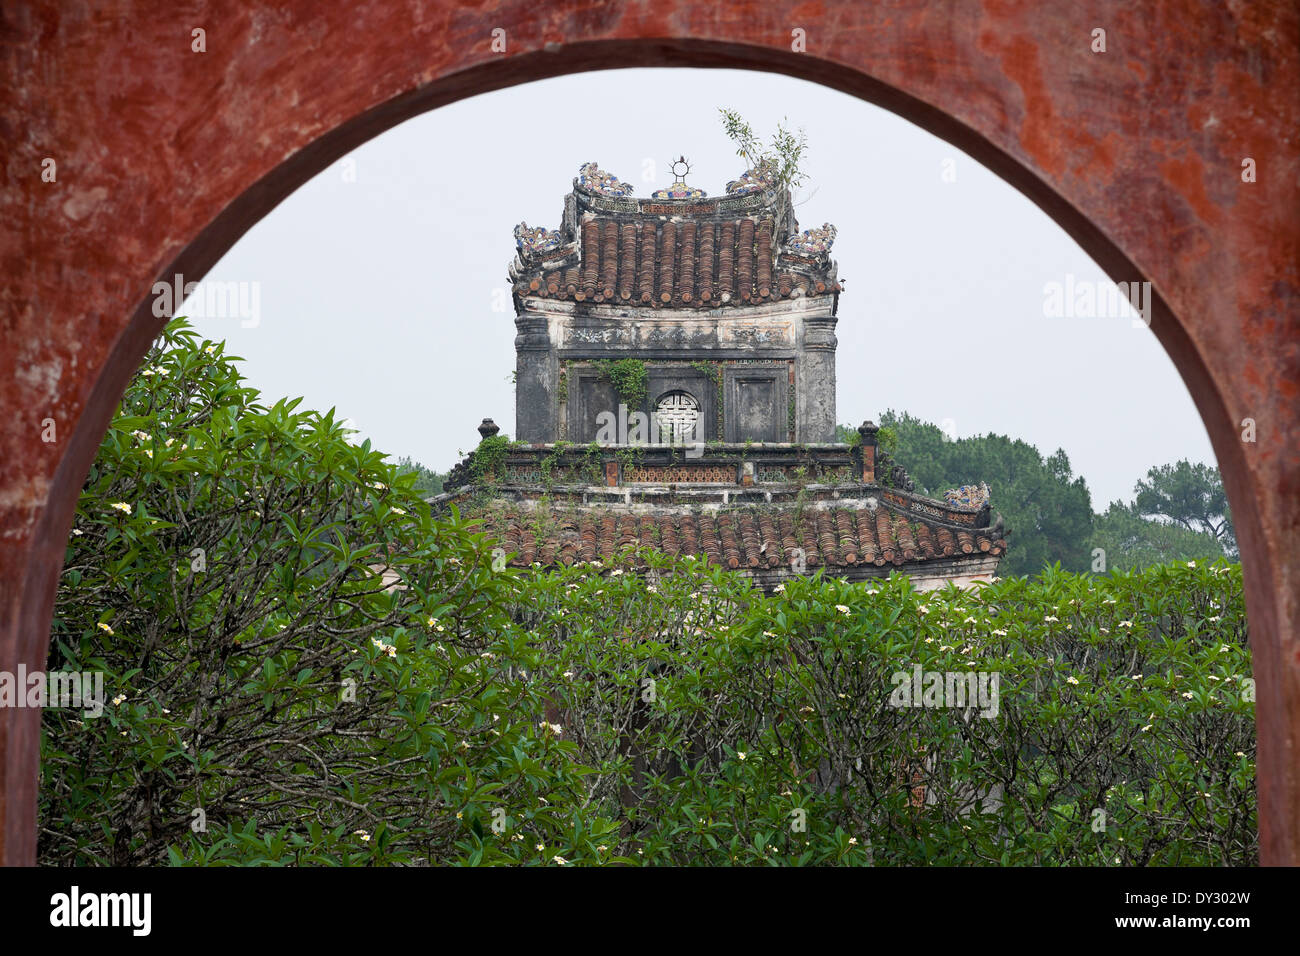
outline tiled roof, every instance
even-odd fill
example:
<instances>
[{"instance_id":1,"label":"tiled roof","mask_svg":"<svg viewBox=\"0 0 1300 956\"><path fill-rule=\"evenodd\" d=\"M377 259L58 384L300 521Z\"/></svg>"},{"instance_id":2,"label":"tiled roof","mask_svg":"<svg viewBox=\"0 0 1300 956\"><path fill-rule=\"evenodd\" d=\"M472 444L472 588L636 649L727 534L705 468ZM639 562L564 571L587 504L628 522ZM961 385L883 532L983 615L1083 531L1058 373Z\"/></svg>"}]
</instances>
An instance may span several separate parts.
<instances>
[{"instance_id":1,"label":"tiled roof","mask_svg":"<svg viewBox=\"0 0 1300 956\"><path fill-rule=\"evenodd\" d=\"M805 509L754 508L684 513L657 511L637 513L588 508L542 512L510 505L496 505L482 513L486 530L495 535L508 553L514 553L513 566L573 564L592 560L610 561L627 545L650 548L674 556L696 555L724 568L758 570L788 567L795 549L802 549L810 573L819 567L836 568L914 564L936 559L1002 555L1007 545L996 528L964 530L900 515L884 507Z\"/></svg>"},{"instance_id":2,"label":"tiled roof","mask_svg":"<svg viewBox=\"0 0 1300 956\"><path fill-rule=\"evenodd\" d=\"M758 179L722 197L710 198L680 182L650 198L635 198L629 186L590 162L582 167L567 198L560 228L553 230L520 223L515 230L517 256L509 271L513 290L518 296L663 309L710 309L802 297L830 296L842 290L830 253L836 230L829 225L799 233L789 190L762 189Z\"/></svg>"},{"instance_id":3,"label":"tiled roof","mask_svg":"<svg viewBox=\"0 0 1300 956\"><path fill-rule=\"evenodd\" d=\"M804 296L824 295L840 291L839 283L825 269L812 268L803 273L782 267L784 257L774 251L773 217L699 220L608 217L587 218L581 225L579 239L570 246L579 254L556 261L557 253L519 274L514 288L517 294L559 299L658 307L713 308Z\"/></svg>"}]
</instances>

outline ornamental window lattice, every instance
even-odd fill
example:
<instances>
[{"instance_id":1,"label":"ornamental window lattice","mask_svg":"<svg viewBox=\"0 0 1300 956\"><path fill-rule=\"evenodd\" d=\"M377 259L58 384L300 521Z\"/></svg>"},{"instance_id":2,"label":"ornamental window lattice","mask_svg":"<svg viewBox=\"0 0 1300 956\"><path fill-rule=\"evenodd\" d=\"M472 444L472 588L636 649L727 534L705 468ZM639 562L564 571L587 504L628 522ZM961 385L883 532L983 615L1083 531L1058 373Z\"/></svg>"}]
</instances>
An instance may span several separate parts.
<instances>
[{"instance_id":1,"label":"ornamental window lattice","mask_svg":"<svg viewBox=\"0 0 1300 956\"><path fill-rule=\"evenodd\" d=\"M656 416L662 440L669 442L682 442L693 438L700 420L700 406L698 400L687 392L678 390L667 393L659 401L656 408Z\"/></svg>"}]
</instances>

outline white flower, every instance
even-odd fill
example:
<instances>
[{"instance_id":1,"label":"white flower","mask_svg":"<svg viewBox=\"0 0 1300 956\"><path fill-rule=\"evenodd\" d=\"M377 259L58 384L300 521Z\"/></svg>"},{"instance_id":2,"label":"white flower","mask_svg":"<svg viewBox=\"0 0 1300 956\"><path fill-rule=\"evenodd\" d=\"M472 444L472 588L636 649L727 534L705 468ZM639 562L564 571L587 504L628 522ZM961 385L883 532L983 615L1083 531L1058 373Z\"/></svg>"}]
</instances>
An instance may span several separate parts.
<instances>
[{"instance_id":1,"label":"white flower","mask_svg":"<svg viewBox=\"0 0 1300 956\"><path fill-rule=\"evenodd\" d=\"M747 752L741 752L737 751L737 758L742 761L746 760Z\"/></svg>"},{"instance_id":2,"label":"white flower","mask_svg":"<svg viewBox=\"0 0 1300 956\"><path fill-rule=\"evenodd\" d=\"M874 595L880 592L875 588L871 588L866 591L866 594L870 595Z\"/></svg>"},{"instance_id":3,"label":"white flower","mask_svg":"<svg viewBox=\"0 0 1300 956\"><path fill-rule=\"evenodd\" d=\"M1191 561L1187 562L1187 567L1190 568L1195 568L1196 566L1196 562L1194 561Z\"/></svg>"},{"instance_id":4,"label":"white flower","mask_svg":"<svg viewBox=\"0 0 1300 956\"><path fill-rule=\"evenodd\" d=\"M859 843L856 837L850 837L847 844L851 846L855 846Z\"/></svg>"},{"instance_id":5,"label":"white flower","mask_svg":"<svg viewBox=\"0 0 1300 956\"><path fill-rule=\"evenodd\" d=\"M123 502L117 502L110 505L111 508L121 511L126 514L132 514L132 507L129 503Z\"/></svg>"},{"instance_id":6,"label":"white flower","mask_svg":"<svg viewBox=\"0 0 1300 956\"><path fill-rule=\"evenodd\" d=\"M1057 622L1058 618L1053 615L1049 615L1044 618L1044 622Z\"/></svg>"},{"instance_id":7,"label":"white flower","mask_svg":"<svg viewBox=\"0 0 1300 956\"><path fill-rule=\"evenodd\" d=\"M136 430L131 432L132 436L142 441L147 440L152 436L140 430Z\"/></svg>"},{"instance_id":8,"label":"white flower","mask_svg":"<svg viewBox=\"0 0 1300 956\"><path fill-rule=\"evenodd\" d=\"M537 843L535 849L539 852L544 852L546 846L542 843Z\"/></svg>"},{"instance_id":9,"label":"white flower","mask_svg":"<svg viewBox=\"0 0 1300 956\"><path fill-rule=\"evenodd\" d=\"M1067 683L1074 685L1078 685L1079 683L1078 678L1071 676L1066 679Z\"/></svg>"},{"instance_id":10,"label":"white flower","mask_svg":"<svg viewBox=\"0 0 1300 956\"><path fill-rule=\"evenodd\" d=\"M552 859L553 862L559 865L566 865L568 861L560 855L555 855Z\"/></svg>"},{"instance_id":11,"label":"white flower","mask_svg":"<svg viewBox=\"0 0 1300 956\"><path fill-rule=\"evenodd\" d=\"M363 830L356 830L358 831L353 831L353 835L358 835L363 842L370 842L371 836L367 831Z\"/></svg>"},{"instance_id":12,"label":"white flower","mask_svg":"<svg viewBox=\"0 0 1300 956\"><path fill-rule=\"evenodd\" d=\"M1245 753L1241 751L1237 751L1236 753L1235 751L1235 756L1244 758L1246 755Z\"/></svg>"},{"instance_id":13,"label":"white flower","mask_svg":"<svg viewBox=\"0 0 1300 956\"><path fill-rule=\"evenodd\" d=\"M574 673L571 671L565 671L562 676L566 679L571 679L574 677Z\"/></svg>"},{"instance_id":14,"label":"white flower","mask_svg":"<svg viewBox=\"0 0 1300 956\"><path fill-rule=\"evenodd\" d=\"M1151 730L1153 724L1147 724L1142 727L1140 731L1145 732Z\"/></svg>"},{"instance_id":15,"label":"white flower","mask_svg":"<svg viewBox=\"0 0 1300 956\"><path fill-rule=\"evenodd\" d=\"M85 533L80 529L76 529L74 528L71 533L75 536L80 536Z\"/></svg>"},{"instance_id":16,"label":"white flower","mask_svg":"<svg viewBox=\"0 0 1300 956\"><path fill-rule=\"evenodd\" d=\"M1006 636L1008 632L1004 629L996 629L991 632L995 635L1000 636Z\"/></svg>"},{"instance_id":17,"label":"white flower","mask_svg":"<svg viewBox=\"0 0 1300 956\"><path fill-rule=\"evenodd\" d=\"M394 507L390 510L394 513L400 515L406 515L407 513L405 510L399 507Z\"/></svg>"},{"instance_id":18,"label":"white flower","mask_svg":"<svg viewBox=\"0 0 1300 956\"><path fill-rule=\"evenodd\" d=\"M1182 692L1181 696L1186 699L1192 699L1194 696L1193 692L1189 691L1187 692Z\"/></svg>"},{"instance_id":19,"label":"white flower","mask_svg":"<svg viewBox=\"0 0 1300 956\"><path fill-rule=\"evenodd\" d=\"M785 590L785 584L779 584L773 589L774 593L783 593Z\"/></svg>"},{"instance_id":20,"label":"white flower","mask_svg":"<svg viewBox=\"0 0 1300 956\"><path fill-rule=\"evenodd\" d=\"M99 629L104 631L110 635L114 635L115 631L107 623L101 622L97 625Z\"/></svg>"},{"instance_id":21,"label":"white flower","mask_svg":"<svg viewBox=\"0 0 1300 956\"><path fill-rule=\"evenodd\" d=\"M968 616L964 619L963 623L977 623L976 618Z\"/></svg>"},{"instance_id":22,"label":"white flower","mask_svg":"<svg viewBox=\"0 0 1300 956\"><path fill-rule=\"evenodd\" d=\"M1118 623L1120 627L1130 628L1133 626L1133 622L1130 620L1125 620Z\"/></svg>"},{"instance_id":23,"label":"white flower","mask_svg":"<svg viewBox=\"0 0 1300 956\"><path fill-rule=\"evenodd\" d=\"M127 695L123 694L120 694L112 699L112 704L116 706L120 705L127 700Z\"/></svg>"},{"instance_id":24,"label":"white flower","mask_svg":"<svg viewBox=\"0 0 1300 956\"><path fill-rule=\"evenodd\" d=\"M599 845L597 848L598 852L604 853L608 851L608 847L605 845Z\"/></svg>"},{"instance_id":25,"label":"white flower","mask_svg":"<svg viewBox=\"0 0 1300 956\"><path fill-rule=\"evenodd\" d=\"M837 604L834 608L841 613L846 615L850 613L850 608L844 605Z\"/></svg>"}]
</instances>

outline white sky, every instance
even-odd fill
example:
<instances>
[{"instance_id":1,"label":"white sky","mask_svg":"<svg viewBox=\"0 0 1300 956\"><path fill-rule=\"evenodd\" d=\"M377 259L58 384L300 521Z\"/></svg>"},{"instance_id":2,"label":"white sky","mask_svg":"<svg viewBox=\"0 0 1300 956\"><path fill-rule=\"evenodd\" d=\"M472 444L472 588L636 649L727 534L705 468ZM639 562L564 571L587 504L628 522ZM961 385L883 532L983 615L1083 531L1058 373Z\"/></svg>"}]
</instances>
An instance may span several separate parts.
<instances>
[{"instance_id":1,"label":"white sky","mask_svg":"<svg viewBox=\"0 0 1300 956\"><path fill-rule=\"evenodd\" d=\"M832 221L839 229L832 255L847 282L838 313L838 420L855 425L891 407L949 427L958 437L993 432L1032 442L1046 455L1061 446L1090 488L1095 511L1116 498L1131 499L1134 484L1150 466L1177 460L1215 462L1203 425L1180 377L1148 328L1123 317L1047 318L1043 303L1048 282L1106 282L1106 276L1062 230L1020 193L955 148L882 109L815 84L781 76L737 71L638 69L562 77L472 98L417 117L369 142L298 190L241 239L206 278L258 284L258 323L235 316L194 320L198 329L247 359L242 371L267 399L304 395L306 407L336 408L393 459L406 454L441 472L477 443L476 425L485 416L514 433L514 327L506 280L517 222L556 228L577 167L592 159L645 195L671 181L667 165L681 152L693 163L689 182L719 196L744 167L722 130L718 107L737 109L766 139L784 117L807 132L809 180L795 201L801 229ZM943 179L946 160L956 181Z\"/></svg>"}]
</instances>

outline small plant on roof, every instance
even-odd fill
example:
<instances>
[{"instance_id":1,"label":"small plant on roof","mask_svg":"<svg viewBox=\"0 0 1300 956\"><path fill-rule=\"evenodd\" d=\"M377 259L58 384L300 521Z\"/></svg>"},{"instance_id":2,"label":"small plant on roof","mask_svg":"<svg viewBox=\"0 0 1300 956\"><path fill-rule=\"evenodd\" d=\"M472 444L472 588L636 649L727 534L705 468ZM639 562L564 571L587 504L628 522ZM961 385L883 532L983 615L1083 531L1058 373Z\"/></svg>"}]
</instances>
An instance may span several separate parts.
<instances>
[{"instance_id":1,"label":"small plant on roof","mask_svg":"<svg viewBox=\"0 0 1300 956\"><path fill-rule=\"evenodd\" d=\"M770 148L766 147L748 122L736 111L720 108L726 135L737 145L737 155L744 159L750 169L762 171L776 190L800 187L809 175L799 166L808 143L802 127L795 133L786 128L784 118L772 136Z\"/></svg>"}]
</instances>

